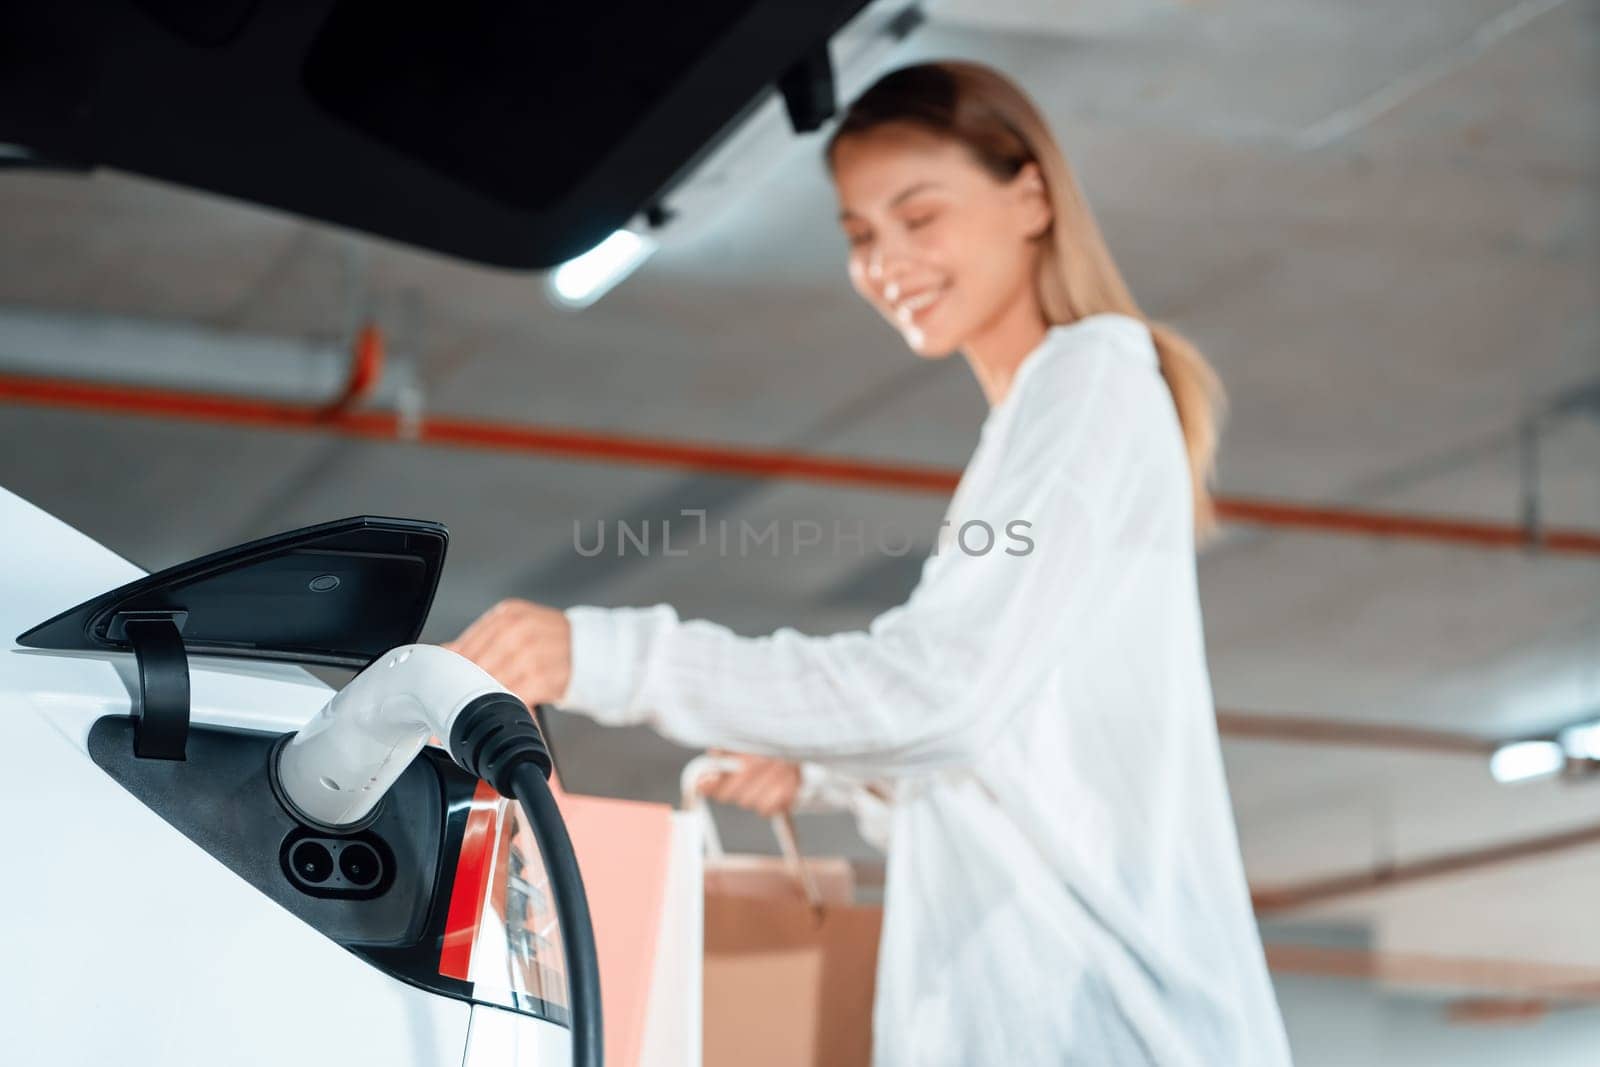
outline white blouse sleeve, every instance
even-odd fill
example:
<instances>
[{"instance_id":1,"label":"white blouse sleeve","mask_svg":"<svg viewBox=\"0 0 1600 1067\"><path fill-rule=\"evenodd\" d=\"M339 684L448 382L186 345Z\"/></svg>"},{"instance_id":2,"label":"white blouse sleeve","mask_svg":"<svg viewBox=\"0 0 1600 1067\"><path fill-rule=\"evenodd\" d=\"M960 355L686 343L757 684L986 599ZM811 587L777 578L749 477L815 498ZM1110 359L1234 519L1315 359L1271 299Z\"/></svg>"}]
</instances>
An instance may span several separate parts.
<instances>
[{"instance_id":1,"label":"white blouse sleeve","mask_svg":"<svg viewBox=\"0 0 1600 1067\"><path fill-rule=\"evenodd\" d=\"M1038 418L1015 411L996 476L951 521L983 520L997 532L989 552L971 555L952 540L925 565L920 582L907 603L882 614L863 630L814 637L786 628L764 637L744 637L710 621L682 621L669 605L624 609L570 608L574 672L563 703L609 725L647 723L681 744L820 761L849 771L886 774L971 764L1006 725L1007 709L987 697L1001 687L1013 692L1053 667L1071 643L1071 629L1089 619L1079 591L1099 558L1092 515L1066 461L1060 410ZM1031 552L1005 538L1006 523L1025 521Z\"/></svg>"},{"instance_id":2,"label":"white blouse sleeve","mask_svg":"<svg viewBox=\"0 0 1600 1067\"><path fill-rule=\"evenodd\" d=\"M805 813L830 812L846 812L853 816L858 832L864 840L884 852L888 848L892 824L892 784L884 780L870 780L848 775L833 768L813 762L802 762L801 767L801 784L794 806L794 811Z\"/></svg>"}]
</instances>

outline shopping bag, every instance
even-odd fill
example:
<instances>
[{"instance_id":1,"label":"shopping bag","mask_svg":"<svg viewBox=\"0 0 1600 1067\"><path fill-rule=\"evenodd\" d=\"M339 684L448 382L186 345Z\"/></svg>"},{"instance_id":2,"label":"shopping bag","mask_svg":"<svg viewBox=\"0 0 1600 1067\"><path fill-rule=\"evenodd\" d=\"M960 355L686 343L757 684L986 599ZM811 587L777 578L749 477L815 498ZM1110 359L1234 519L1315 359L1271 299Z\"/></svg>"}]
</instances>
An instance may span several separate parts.
<instances>
[{"instance_id":1,"label":"shopping bag","mask_svg":"<svg viewBox=\"0 0 1600 1067\"><path fill-rule=\"evenodd\" d=\"M851 868L844 858L802 859L787 815L772 820L784 857L724 856L709 813L693 787L703 775L721 770L716 759L704 757L691 763L683 775L684 808L704 818L705 870L702 1050L705 1067L795 1067L868 1065L871 1054L871 1019L882 909L854 903Z\"/></svg>"},{"instance_id":2,"label":"shopping bag","mask_svg":"<svg viewBox=\"0 0 1600 1067\"><path fill-rule=\"evenodd\" d=\"M701 820L663 805L570 794L551 776L551 788L567 826L581 868L594 929L601 983L606 1061L614 1067L688 1067L700 1063L701 917L702 867Z\"/></svg>"}]
</instances>

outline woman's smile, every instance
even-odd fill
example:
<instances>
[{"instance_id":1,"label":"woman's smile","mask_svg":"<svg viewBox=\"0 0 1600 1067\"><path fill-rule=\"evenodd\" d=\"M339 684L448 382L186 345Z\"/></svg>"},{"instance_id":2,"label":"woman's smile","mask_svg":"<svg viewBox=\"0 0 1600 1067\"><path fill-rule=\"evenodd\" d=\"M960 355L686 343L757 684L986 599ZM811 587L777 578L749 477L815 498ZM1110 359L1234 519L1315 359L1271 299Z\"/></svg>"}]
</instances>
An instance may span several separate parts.
<instances>
[{"instance_id":1,"label":"woman's smile","mask_svg":"<svg viewBox=\"0 0 1600 1067\"><path fill-rule=\"evenodd\" d=\"M903 326L921 325L941 299L949 287L941 285L916 290L910 293L890 298L896 321Z\"/></svg>"}]
</instances>

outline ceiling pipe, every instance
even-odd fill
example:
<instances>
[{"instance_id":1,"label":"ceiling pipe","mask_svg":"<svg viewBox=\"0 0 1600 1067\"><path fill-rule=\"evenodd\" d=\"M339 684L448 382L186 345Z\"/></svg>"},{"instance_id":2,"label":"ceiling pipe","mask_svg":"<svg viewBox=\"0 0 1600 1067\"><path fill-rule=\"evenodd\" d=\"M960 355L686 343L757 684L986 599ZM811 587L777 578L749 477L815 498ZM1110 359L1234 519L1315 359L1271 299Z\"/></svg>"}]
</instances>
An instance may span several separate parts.
<instances>
[{"instance_id":1,"label":"ceiling pipe","mask_svg":"<svg viewBox=\"0 0 1600 1067\"><path fill-rule=\"evenodd\" d=\"M249 396L206 393L147 385L133 386L22 374L0 374L0 400L56 408L182 419L248 427L319 431L372 440L409 440L428 445L549 456L574 460L668 468L739 477L788 480L915 493L950 494L961 472L942 467L810 454L785 450L696 443L637 436L499 422L368 409L328 411L326 404L297 404ZM1216 498L1217 513L1224 522L1329 535L1359 536L1486 549L1529 549L1529 532L1517 524L1455 519L1223 495ZM1537 550L1554 555L1600 556L1600 530L1543 528L1537 535Z\"/></svg>"},{"instance_id":2,"label":"ceiling pipe","mask_svg":"<svg viewBox=\"0 0 1600 1067\"><path fill-rule=\"evenodd\" d=\"M186 322L101 314L70 314L19 308L0 308L0 373L149 389L247 396L287 404L332 408L347 406L370 395L378 383L383 365L382 336L373 324L358 328L351 344L232 331Z\"/></svg>"},{"instance_id":3,"label":"ceiling pipe","mask_svg":"<svg viewBox=\"0 0 1600 1067\"><path fill-rule=\"evenodd\" d=\"M1216 714L1219 733L1232 739L1401 750L1487 758L1497 750L1501 742L1471 734L1389 724L1369 723L1313 718L1296 715L1245 712L1218 708Z\"/></svg>"},{"instance_id":4,"label":"ceiling pipe","mask_svg":"<svg viewBox=\"0 0 1600 1067\"><path fill-rule=\"evenodd\" d=\"M1506 959L1442 956L1269 942L1264 945L1268 967L1275 973L1375 981L1396 985L1440 989L1479 990L1541 998L1561 1002L1600 1002L1600 969L1577 965Z\"/></svg>"},{"instance_id":5,"label":"ceiling pipe","mask_svg":"<svg viewBox=\"0 0 1600 1067\"><path fill-rule=\"evenodd\" d=\"M374 324L369 322L361 326L356 335L351 351L348 377L339 393L323 410L324 417L332 417L352 410L370 398L377 389L383 377L386 349L383 332Z\"/></svg>"},{"instance_id":6,"label":"ceiling pipe","mask_svg":"<svg viewBox=\"0 0 1600 1067\"><path fill-rule=\"evenodd\" d=\"M1252 899L1257 916L1268 917L1291 911L1446 876L1480 872L1522 861L1600 844L1600 823L1580 828L1505 842L1485 847L1442 854L1417 860L1325 876L1287 885L1252 888Z\"/></svg>"},{"instance_id":7,"label":"ceiling pipe","mask_svg":"<svg viewBox=\"0 0 1600 1067\"><path fill-rule=\"evenodd\" d=\"M1475 996L1453 1002L1446 1008L1445 1017L1450 1024L1465 1026L1515 1026L1532 1025L1543 1021L1551 1012L1552 1004L1549 999L1534 997L1487 997Z\"/></svg>"}]
</instances>

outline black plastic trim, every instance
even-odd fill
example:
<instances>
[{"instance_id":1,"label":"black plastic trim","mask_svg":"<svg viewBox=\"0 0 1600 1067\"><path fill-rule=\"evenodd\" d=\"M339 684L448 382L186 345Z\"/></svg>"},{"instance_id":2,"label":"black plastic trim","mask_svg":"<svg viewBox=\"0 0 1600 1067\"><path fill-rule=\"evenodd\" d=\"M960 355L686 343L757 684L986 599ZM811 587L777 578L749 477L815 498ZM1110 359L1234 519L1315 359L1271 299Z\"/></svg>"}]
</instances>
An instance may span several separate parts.
<instances>
[{"instance_id":1,"label":"black plastic trim","mask_svg":"<svg viewBox=\"0 0 1600 1067\"><path fill-rule=\"evenodd\" d=\"M331 930L364 909L383 908L397 888L392 880L381 895L330 899L307 895L283 872L279 851L283 840L302 830L270 796L266 759L273 744L289 736L195 724L191 731L191 761L155 764L130 758L131 717L112 714L96 721L89 734L89 757L125 790L208 854L322 934L391 977L427 992L535 1017L563 1027L572 1026L568 1007L526 994L516 994L511 1002L475 998L473 984L438 973L457 865L478 781L437 748L427 747L394 787L408 792L408 813L435 804L440 820L426 854L426 868L412 883L426 898L418 922L403 935L381 941L355 940ZM406 863L395 859L395 845L406 835L406 823L393 808L371 828L389 850L384 858L391 872L403 874ZM225 787L206 787L199 779L214 778L222 768ZM260 844L264 854L240 850L245 836ZM260 832L240 833L263 821Z\"/></svg>"},{"instance_id":2,"label":"black plastic trim","mask_svg":"<svg viewBox=\"0 0 1600 1067\"><path fill-rule=\"evenodd\" d=\"M806 54L780 76L777 84L784 101L788 117L795 133L804 134L815 132L836 114L837 104L834 71L826 41Z\"/></svg>"},{"instance_id":3,"label":"black plastic trim","mask_svg":"<svg viewBox=\"0 0 1600 1067\"><path fill-rule=\"evenodd\" d=\"M139 758L180 761L185 760L190 721L190 684L187 655L178 625L171 618L141 618L128 621L123 629L135 653L139 680L139 695L134 710L134 752Z\"/></svg>"},{"instance_id":4,"label":"black plastic trim","mask_svg":"<svg viewBox=\"0 0 1600 1067\"><path fill-rule=\"evenodd\" d=\"M98 595L30 629L15 639L25 647L88 652L132 652L125 628L129 621L150 616L171 618L181 630L188 653L274 660L360 669L394 647L417 641L435 596L448 546L448 530L440 523L412 519L358 516L280 533L193 559ZM346 573L346 580L329 587L291 584L326 567Z\"/></svg>"},{"instance_id":5,"label":"black plastic trim","mask_svg":"<svg viewBox=\"0 0 1600 1067\"><path fill-rule=\"evenodd\" d=\"M55 0L10 6L0 41L8 58L6 92L0 94L0 140L28 147L38 155L112 167L280 209L486 264L523 269L550 267L592 246L670 190L692 161L723 139L746 108L765 99L780 73L859 12L866 0L753 0L690 45L683 70L642 82L636 61L668 43L640 26L690 21L679 5L386 4L376 0L233 0L207 5L151 0ZM518 33L541 33L603 81L646 97L638 113L607 115L581 90L561 95L521 71L540 68L540 50ZM564 129L549 113L573 113L606 142L595 153L562 168L547 150ZM552 194L535 199L529 194L544 169Z\"/></svg>"}]
</instances>

